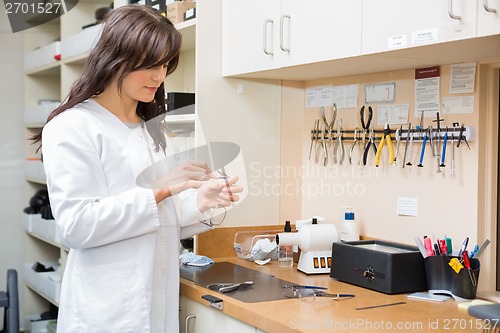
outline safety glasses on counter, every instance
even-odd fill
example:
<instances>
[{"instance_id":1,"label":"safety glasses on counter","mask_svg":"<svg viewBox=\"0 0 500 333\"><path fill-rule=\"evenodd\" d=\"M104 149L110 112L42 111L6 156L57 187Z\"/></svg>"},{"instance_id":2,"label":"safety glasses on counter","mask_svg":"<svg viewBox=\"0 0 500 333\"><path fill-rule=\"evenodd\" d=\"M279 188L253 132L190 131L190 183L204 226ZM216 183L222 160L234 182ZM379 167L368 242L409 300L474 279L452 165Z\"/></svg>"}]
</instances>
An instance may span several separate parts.
<instances>
[{"instance_id":1,"label":"safety glasses on counter","mask_svg":"<svg viewBox=\"0 0 500 333\"><path fill-rule=\"evenodd\" d=\"M308 302L321 302L334 300L347 299L356 296L352 294L329 293L321 289L326 289L326 288L310 286L292 285L283 285L282 288L284 296L288 298L299 298L303 301Z\"/></svg>"}]
</instances>

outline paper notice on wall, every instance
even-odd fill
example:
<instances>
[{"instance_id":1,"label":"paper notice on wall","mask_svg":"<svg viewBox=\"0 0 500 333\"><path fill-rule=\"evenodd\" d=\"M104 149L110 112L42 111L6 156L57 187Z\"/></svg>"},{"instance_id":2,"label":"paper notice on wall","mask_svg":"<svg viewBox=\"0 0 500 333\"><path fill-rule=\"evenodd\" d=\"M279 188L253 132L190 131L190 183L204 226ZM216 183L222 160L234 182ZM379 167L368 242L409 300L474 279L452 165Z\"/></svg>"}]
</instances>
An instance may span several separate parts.
<instances>
[{"instance_id":1,"label":"paper notice on wall","mask_svg":"<svg viewBox=\"0 0 500 333\"><path fill-rule=\"evenodd\" d=\"M399 197L398 199L397 206L397 214L399 215L410 216L414 216L414 217L418 216L418 199L414 198L403 197Z\"/></svg>"},{"instance_id":2,"label":"paper notice on wall","mask_svg":"<svg viewBox=\"0 0 500 333\"><path fill-rule=\"evenodd\" d=\"M409 104L404 104L400 105L382 105L378 107L378 125L389 124L394 124L398 125L407 124L408 120Z\"/></svg>"},{"instance_id":3,"label":"paper notice on wall","mask_svg":"<svg viewBox=\"0 0 500 333\"><path fill-rule=\"evenodd\" d=\"M454 97L443 97L442 112L446 114L469 114L474 113L474 96L462 96L458 97L452 96Z\"/></svg>"},{"instance_id":4,"label":"paper notice on wall","mask_svg":"<svg viewBox=\"0 0 500 333\"><path fill-rule=\"evenodd\" d=\"M338 109L349 108L357 108L358 94L358 88L359 90L357 83L352 85L336 86L333 87L333 100L336 104Z\"/></svg>"},{"instance_id":5,"label":"paper notice on wall","mask_svg":"<svg viewBox=\"0 0 500 333\"><path fill-rule=\"evenodd\" d=\"M470 93L474 92L475 79L476 73L476 62L470 62L472 63L455 64L451 66L451 71L449 93L451 94Z\"/></svg>"},{"instance_id":6,"label":"paper notice on wall","mask_svg":"<svg viewBox=\"0 0 500 333\"><path fill-rule=\"evenodd\" d=\"M333 106L333 86L317 86L313 87L306 88L306 108L313 108L329 106Z\"/></svg>"},{"instance_id":7,"label":"paper notice on wall","mask_svg":"<svg viewBox=\"0 0 500 333\"><path fill-rule=\"evenodd\" d=\"M415 117L418 119L423 112L425 117L434 117L440 110L440 66L435 66L433 67L423 68L415 70Z\"/></svg>"}]
</instances>

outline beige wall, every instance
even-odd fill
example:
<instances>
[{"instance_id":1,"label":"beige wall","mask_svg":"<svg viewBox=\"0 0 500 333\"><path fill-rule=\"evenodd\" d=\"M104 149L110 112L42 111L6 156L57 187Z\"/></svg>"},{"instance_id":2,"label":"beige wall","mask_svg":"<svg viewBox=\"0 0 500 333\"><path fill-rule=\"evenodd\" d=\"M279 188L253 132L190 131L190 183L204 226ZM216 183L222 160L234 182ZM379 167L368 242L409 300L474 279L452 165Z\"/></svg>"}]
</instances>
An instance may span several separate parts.
<instances>
[{"instance_id":1,"label":"beige wall","mask_svg":"<svg viewBox=\"0 0 500 333\"><path fill-rule=\"evenodd\" d=\"M404 145L400 146L398 167L387 165L388 153L384 151L382 165L377 169L373 164L362 167L348 165L323 167L308 160L310 133L315 119L319 118L319 109L305 109L305 88L319 85L336 85L359 84L360 91L358 105L362 106L364 85L368 83L395 82L397 86L395 104L410 104L409 119L414 126L420 120L414 116L414 68L392 72L308 81L289 81L224 78L220 76L221 47L219 38L210 38L220 35L220 1L213 1L208 5L202 1L199 8L200 15L197 22L196 73L197 109L207 140L224 140L238 143L242 149L246 169L248 197L229 214L224 226L275 225L320 214L339 228L344 216L344 206L353 206L362 235L414 245L414 236L451 236L457 248L466 236L470 237L470 248L488 238L493 242L482 257L480 288L494 290L496 246L496 172L498 138L498 78L493 86L492 68L499 67L500 59L495 59L493 65L478 64L475 89L475 109L473 114L463 115L442 114L445 126L457 121L475 128L478 134L469 151L465 145L455 150L456 177L450 175L451 145L448 146L447 166L440 175L436 173L436 162L427 146L424 168L401 168ZM418 198L418 217L397 216L396 209L398 197ZM359 126L359 108L338 110L346 128ZM442 65L441 70L441 96L448 96L450 65ZM412 58L410 49L404 56L416 60L430 57L421 48ZM414 161L420 146L415 144L413 151ZM433 124L431 119L425 118L424 127ZM435 54L436 59L445 58L445 54ZM376 129L383 129L383 124L376 124ZM347 152L351 144L346 142L345 147ZM322 64L313 64L316 70ZM238 93L240 86L245 92Z\"/></svg>"},{"instance_id":2,"label":"beige wall","mask_svg":"<svg viewBox=\"0 0 500 333\"><path fill-rule=\"evenodd\" d=\"M295 190L302 193L301 199L288 196L282 199L282 207L302 207L295 219L306 218L316 215L322 216L339 228L342 223L346 206L352 206L362 235L385 240L414 244L414 236L448 236L453 239L455 247L459 247L466 236L470 238L469 249L488 238L494 242L483 256L481 289L494 289L493 279L494 274L496 207L491 205L492 195L496 197L496 175L496 159L496 136L498 118L491 115L495 107L491 100L495 95L495 90L490 89L492 66L478 66L474 95L475 101L474 114L440 114L445 120L441 126L451 126L454 121L473 127L479 135L470 143L471 151L464 145L455 150L456 175L451 177L451 145L448 144L446 166L438 175L436 162L427 144L423 169L416 166L421 145L413 145L413 166L401 168L405 143L400 144L397 167L389 165L387 147L384 151L380 167L374 167L374 153L370 152L369 162L367 166L349 165L347 155L352 142L344 142L346 157L342 166L330 164L326 167L309 160L310 134L315 119L320 118L319 108L306 108L302 96L302 113L294 113L295 121L301 128L301 151L288 145L283 138L282 155L289 156L283 161L296 159L299 154L302 162L295 165L301 177L301 187ZM342 118L344 130L361 126L359 119L359 108L364 102L364 85L371 83L396 82L395 104L410 104L409 121L414 127L421 120L414 115L414 68L401 71L303 82L304 87L331 85L359 84L358 108L348 109L339 109L337 119ZM418 200L418 217L398 216L396 212L398 197L410 197ZM289 86L297 83L283 82L283 118L288 114L286 110L292 107L289 103L298 92ZM441 97L449 96L450 65L443 65L441 69ZM373 104L375 129L382 129L384 125L377 122L377 104ZM424 118L424 127L435 126L431 118ZM293 132L284 126L283 137L291 137ZM489 93L478 94L480 81ZM283 170L295 170L292 166L281 165ZM490 160L487 167L483 162L487 156ZM498 88L495 96L498 102ZM304 88L299 94L305 95ZM291 171L283 176L291 176Z\"/></svg>"}]
</instances>

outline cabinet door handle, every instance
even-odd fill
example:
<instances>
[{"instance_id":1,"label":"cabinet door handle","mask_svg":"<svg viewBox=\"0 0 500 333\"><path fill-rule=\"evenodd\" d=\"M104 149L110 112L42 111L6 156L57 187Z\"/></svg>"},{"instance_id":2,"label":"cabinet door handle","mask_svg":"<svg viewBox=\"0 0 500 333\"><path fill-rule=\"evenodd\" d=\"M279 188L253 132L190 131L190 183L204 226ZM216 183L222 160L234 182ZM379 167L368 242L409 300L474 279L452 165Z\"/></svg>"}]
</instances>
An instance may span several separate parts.
<instances>
[{"instance_id":1,"label":"cabinet door handle","mask_svg":"<svg viewBox=\"0 0 500 333\"><path fill-rule=\"evenodd\" d=\"M267 39L268 25L271 24L271 31L272 33L273 20L269 19L268 19L264 21L263 34L263 50L265 54L269 55L273 55L272 49L270 50L267 49Z\"/></svg>"},{"instance_id":2,"label":"cabinet door handle","mask_svg":"<svg viewBox=\"0 0 500 333\"><path fill-rule=\"evenodd\" d=\"M281 16L280 25L280 47L282 51L286 52L290 52L290 47L286 48L284 44L284 23L285 19L291 20L291 16L289 15L283 15ZM290 28L289 30L289 41L290 39Z\"/></svg>"},{"instance_id":3,"label":"cabinet door handle","mask_svg":"<svg viewBox=\"0 0 500 333\"><path fill-rule=\"evenodd\" d=\"M187 316L185 320L185 333L189 333L188 328L189 323L190 319L195 319L196 317L196 315L195 314L191 314Z\"/></svg>"},{"instance_id":4,"label":"cabinet door handle","mask_svg":"<svg viewBox=\"0 0 500 333\"><path fill-rule=\"evenodd\" d=\"M453 0L448 0L448 13L451 19L460 20L462 16L456 15L453 13Z\"/></svg>"},{"instance_id":5,"label":"cabinet door handle","mask_svg":"<svg viewBox=\"0 0 500 333\"><path fill-rule=\"evenodd\" d=\"M483 6L484 8L487 12L496 13L496 9L492 8L491 9L488 5L488 1L487 0L483 0Z\"/></svg>"}]
</instances>

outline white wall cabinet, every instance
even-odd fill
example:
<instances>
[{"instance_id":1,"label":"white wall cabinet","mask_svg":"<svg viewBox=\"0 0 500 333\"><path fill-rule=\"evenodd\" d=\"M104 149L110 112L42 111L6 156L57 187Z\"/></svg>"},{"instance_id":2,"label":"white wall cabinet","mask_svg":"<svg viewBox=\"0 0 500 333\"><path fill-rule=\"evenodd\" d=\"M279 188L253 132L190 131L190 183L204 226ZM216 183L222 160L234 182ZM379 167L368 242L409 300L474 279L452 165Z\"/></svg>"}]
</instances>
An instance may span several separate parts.
<instances>
[{"instance_id":1,"label":"white wall cabinet","mask_svg":"<svg viewBox=\"0 0 500 333\"><path fill-rule=\"evenodd\" d=\"M338 1L318 0L306 2L296 0L276 1L270 1L260 0L251 2L239 0L225 0L222 4L222 76L228 76L317 62L354 56L361 53L361 0L345 1Z\"/></svg>"},{"instance_id":2,"label":"white wall cabinet","mask_svg":"<svg viewBox=\"0 0 500 333\"><path fill-rule=\"evenodd\" d=\"M363 26L362 53L367 54L388 51L398 48L411 47L476 37L476 2L467 0L424 0L420 1L402 0L372 0L363 2Z\"/></svg>"},{"instance_id":3,"label":"white wall cabinet","mask_svg":"<svg viewBox=\"0 0 500 333\"><path fill-rule=\"evenodd\" d=\"M477 34L479 37L493 35L500 33L500 0L478 0L477 7L478 5L477 12Z\"/></svg>"},{"instance_id":4,"label":"white wall cabinet","mask_svg":"<svg viewBox=\"0 0 500 333\"><path fill-rule=\"evenodd\" d=\"M263 332L256 328L225 314L221 311L201 304L184 296L180 296L180 332L185 333L216 333L227 332L252 333Z\"/></svg>"},{"instance_id":5,"label":"white wall cabinet","mask_svg":"<svg viewBox=\"0 0 500 333\"><path fill-rule=\"evenodd\" d=\"M307 80L337 76L353 75L406 68L431 66L438 60L448 63L466 62L495 56L497 50L487 45L496 45L495 37L500 34L500 0L425 0L421 1L401 0L315 1L303 3L294 0L266 2L262 1L222 0L222 76L227 77L296 80ZM489 38L478 39L484 36Z\"/></svg>"}]
</instances>

